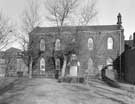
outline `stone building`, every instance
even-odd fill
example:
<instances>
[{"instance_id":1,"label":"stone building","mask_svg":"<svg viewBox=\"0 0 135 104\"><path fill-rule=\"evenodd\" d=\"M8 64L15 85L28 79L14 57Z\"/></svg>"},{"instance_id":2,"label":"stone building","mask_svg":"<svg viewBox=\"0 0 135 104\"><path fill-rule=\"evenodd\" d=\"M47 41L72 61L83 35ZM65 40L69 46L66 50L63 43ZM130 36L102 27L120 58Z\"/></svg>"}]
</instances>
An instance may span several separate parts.
<instances>
[{"instance_id":1,"label":"stone building","mask_svg":"<svg viewBox=\"0 0 135 104\"><path fill-rule=\"evenodd\" d=\"M60 56L54 57L58 54L61 55L61 54L63 50L66 45L67 41L70 43L70 42L74 42L78 41L78 40L75 39L79 39L79 48L78 50L77 57L80 63L80 67L78 73L78 75L83 75L87 72L90 74L94 74L100 71L104 66L108 65L112 65L115 61L121 54L124 50L124 30L121 24L122 24L121 19L121 15L119 14L117 18L117 24L115 25L107 25L87 26L65 26L63 27L60 35L58 34L57 27L39 27L35 28L31 33L30 31L29 37L30 43L29 48L31 48L33 53L33 58L35 58L33 64L33 75L41 75L53 77L55 73L55 68L56 58ZM63 65L63 61L60 61L60 67L62 63ZM114 67L117 68L120 70L120 66L118 67ZM119 60L119 66L121 60ZM59 60L63 60L61 59L59 58Z\"/></svg>"},{"instance_id":2,"label":"stone building","mask_svg":"<svg viewBox=\"0 0 135 104\"><path fill-rule=\"evenodd\" d=\"M5 53L6 52L2 51L0 53L0 77L4 77L5 75L6 68L5 59Z\"/></svg>"},{"instance_id":3,"label":"stone building","mask_svg":"<svg viewBox=\"0 0 135 104\"><path fill-rule=\"evenodd\" d=\"M123 60L123 68L122 66L123 72L123 79L127 82L134 84L135 84L135 63L134 65L135 59L135 33L133 33L133 39L131 40L125 40L125 50L122 56Z\"/></svg>"},{"instance_id":4,"label":"stone building","mask_svg":"<svg viewBox=\"0 0 135 104\"><path fill-rule=\"evenodd\" d=\"M28 69L22 58L23 57L19 55L23 52L19 49L15 48L12 47L10 48L5 51L1 51L0 54L0 77L11 76L18 76L18 71L19 73L21 72L23 76L26 76L28 73Z\"/></svg>"}]
</instances>

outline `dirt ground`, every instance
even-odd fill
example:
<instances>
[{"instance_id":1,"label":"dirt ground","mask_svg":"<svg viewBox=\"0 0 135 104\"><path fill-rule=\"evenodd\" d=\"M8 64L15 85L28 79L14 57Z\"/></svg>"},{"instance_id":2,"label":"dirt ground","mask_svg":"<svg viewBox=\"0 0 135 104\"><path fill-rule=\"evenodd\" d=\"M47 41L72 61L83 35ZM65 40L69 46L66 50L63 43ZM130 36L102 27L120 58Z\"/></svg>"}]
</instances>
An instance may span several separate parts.
<instances>
[{"instance_id":1,"label":"dirt ground","mask_svg":"<svg viewBox=\"0 0 135 104\"><path fill-rule=\"evenodd\" d=\"M38 78L34 78L30 80L26 78L27 79L20 79L16 81L9 86L8 85L8 89L7 89L1 93L0 94L0 104L135 104L135 94L132 92L131 92L124 90L110 87L102 82L100 81L93 80L88 84L83 84L59 83L54 79Z\"/></svg>"}]
</instances>

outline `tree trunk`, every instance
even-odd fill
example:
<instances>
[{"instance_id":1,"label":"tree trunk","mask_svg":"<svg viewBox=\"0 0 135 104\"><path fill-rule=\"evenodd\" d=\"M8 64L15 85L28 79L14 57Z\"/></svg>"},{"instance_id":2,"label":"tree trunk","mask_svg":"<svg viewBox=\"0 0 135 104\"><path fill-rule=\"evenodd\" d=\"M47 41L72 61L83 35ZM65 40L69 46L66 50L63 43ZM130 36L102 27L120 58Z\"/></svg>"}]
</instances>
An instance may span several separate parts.
<instances>
[{"instance_id":1,"label":"tree trunk","mask_svg":"<svg viewBox=\"0 0 135 104\"><path fill-rule=\"evenodd\" d=\"M29 77L31 80L32 76L32 65L33 61L31 57L30 59L30 63L29 68Z\"/></svg>"},{"instance_id":2,"label":"tree trunk","mask_svg":"<svg viewBox=\"0 0 135 104\"><path fill-rule=\"evenodd\" d=\"M65 71L67 63L67 56L64 56L64 60L62 68L61 78L62 77L66 76L65 75Z\"/></svg>"}]
</instances>

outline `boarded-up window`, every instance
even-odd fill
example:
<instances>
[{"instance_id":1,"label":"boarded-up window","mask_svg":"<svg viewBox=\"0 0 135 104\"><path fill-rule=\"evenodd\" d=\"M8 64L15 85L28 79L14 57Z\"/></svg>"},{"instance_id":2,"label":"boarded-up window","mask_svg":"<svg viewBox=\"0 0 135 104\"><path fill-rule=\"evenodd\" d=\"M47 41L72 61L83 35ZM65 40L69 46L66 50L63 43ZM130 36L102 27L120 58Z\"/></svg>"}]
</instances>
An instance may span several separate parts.
<instances>
[{"instance_id":1,"label":"boarded-up window","mask_svg":"<svg viewBox=\"0 0 135 104\"><path fill-rule=\"evenodd\" d=\"M113 49L113 38L111 37L110 36L107 40L107 49Z\"/></svg>"},{"instance_id":2,"label":"boarded-up window","mask_svg":"<svg viewBox=\"0 0 135 104\"><path fill-rule=\"evenodd\" d=\"M46 59L42 58L40 60L40 69L41 71L45 71L45 60Z\"/></svg>"},{"instance_id":3,"label":"boarded-up window","mask_svg":"<svg viewBox=\"0 0 135 104\"><path fill-rule=\"evenodd\" d=\"M60 39L56 39L55 48L55 50L60 50L61 43L60 45Z\"/></svg>"},{"instance_id":4,"label":"boarded-up window","mask_svg":"<svg viewBox=\"0 0 135 104\"><path fill-rule=\"evenodd\" d=\"M88 48L89 50L93 50L93 40L94 39L90 38L88 40Z\"/></svg>"},{"instance_id":5,"label":"boarded-up window","mask_svg":"<svg viewBox=\"0 0 135 104\"><path fill-rule=\"evenodd\" d=\"M40 51L45 51L45 41L46 40L42 39L40 41Z\"/></svg>"}]
</instances>

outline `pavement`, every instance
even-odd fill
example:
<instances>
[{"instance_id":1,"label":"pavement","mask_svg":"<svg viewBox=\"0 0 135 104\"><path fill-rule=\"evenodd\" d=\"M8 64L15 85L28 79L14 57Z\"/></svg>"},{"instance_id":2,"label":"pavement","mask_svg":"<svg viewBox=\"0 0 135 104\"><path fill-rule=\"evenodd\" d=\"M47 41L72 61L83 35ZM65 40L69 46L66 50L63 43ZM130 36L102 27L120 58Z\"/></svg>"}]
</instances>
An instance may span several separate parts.
<instances>
[{"instance_id":1,"label":"pavement","mask_svg":"<svg viewBox=\"0 0 135 104\"><path fill-rule=\"evenodd\" d=\"M0 93L0 104L135 104L135 93L119 88L114 88L109 86L103 82L99 80L90 80L89 83L85 84L73 83L58 83L57 80L54 79L38 78L29 79L25 78L20 78L18 79L13 81L11 85L10 83L9 85L5 91L6 92ZM1 88L0 90L1 92Z\"/></svg>"}]
</instances>

